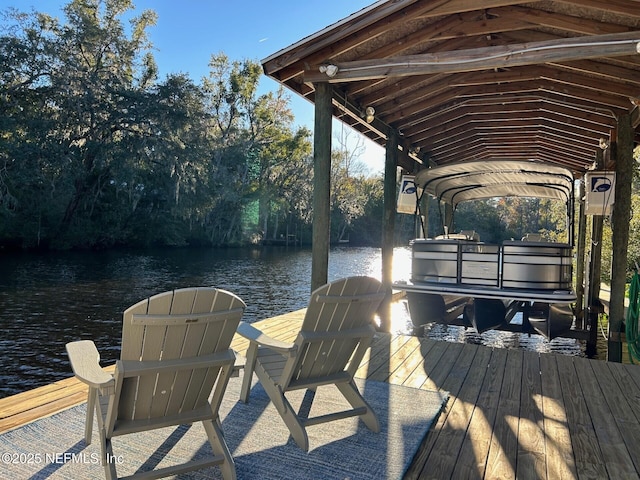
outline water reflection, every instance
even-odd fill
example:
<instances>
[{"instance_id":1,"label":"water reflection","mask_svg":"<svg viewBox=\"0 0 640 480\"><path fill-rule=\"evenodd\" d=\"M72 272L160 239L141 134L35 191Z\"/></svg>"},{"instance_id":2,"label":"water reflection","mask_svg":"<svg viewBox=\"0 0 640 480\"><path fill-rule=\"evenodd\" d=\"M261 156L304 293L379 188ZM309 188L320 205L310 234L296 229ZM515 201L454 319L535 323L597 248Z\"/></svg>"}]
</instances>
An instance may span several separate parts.
<instances>
[{"instance_id":1,"label":"water reflection","mask_svg":"<svg viewBox=\"0 0 640 480\"><path fill-rule=\"evenodd\" d=\"M70 372L64 347L66 342L81 339L94 339L105 363L112 363L119 355L122 311L140 299L162 291L189 286L210 285L229 290L239 295L248 304L244 320L254 321L305 307L310 293L311 251L307 249L251 248L247 249L184 249L88 253L13 254L0 256L0 327L4 333L0 345L0 397L70 376ZM339 248L331 251L329 265L330 280L357 273L380 277L380 249L351 249Z\"/></svg>"},{"instance_id":2,"label":"water reflection","mask_svg":"<svg viewBox=\"0 0 640 480\"><path fill-rule=\"evenodd\" d=\"M254 321L306 307L310 292L311 250L297 248L262 247L245 249L186 249L89 253L17 254L0 256L0 324L3 334L0 344L0 398L72 375L64 348L66 342L81 339L91 339L96 342L105 364L113 362L119 355L122 311L141 299L162 291L189 286L208 285L231 290L247 302L245 321ZM381 249L340 247L331 250L329 261L329 281L351 275L370 275L377 278L381 276ZM549 351L554 345L545 345L543 339L531 337L532 344L527 345L528 339L508 339L511 334L488 332L478 337L470 331L453 327L433 326L424 334L430 338L477 343L488 345ZM405 301L392 305L392 331L411 335L412 327ZM410 254L409 248L399 248L394 251L394 279L409 278Z\"/></svg>"},{"instance_id":3,"label":"water reflection","mask_svg":"<svg viewBox=\"0 0 640 480\"><path fill-rule=\"evenodd\" d=\"M492 330L479 334L473 328L436 324L430 324L425 327L424 337L460 343L467 343L481 345L494 348L513 349L522 349L534 351L541 353L552 353L576 356L584 356L584 342L575 339L561 338L555 338L550 341L540 335L534 334L525 334Z\"/></svg>"}]
</instances>

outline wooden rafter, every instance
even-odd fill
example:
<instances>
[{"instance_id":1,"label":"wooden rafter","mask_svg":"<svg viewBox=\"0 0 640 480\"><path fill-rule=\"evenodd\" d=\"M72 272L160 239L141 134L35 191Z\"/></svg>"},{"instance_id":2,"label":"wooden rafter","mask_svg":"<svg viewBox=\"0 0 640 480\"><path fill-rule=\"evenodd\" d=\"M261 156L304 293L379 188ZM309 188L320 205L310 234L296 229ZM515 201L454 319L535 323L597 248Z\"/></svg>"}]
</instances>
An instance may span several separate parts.
<instances>
[{"instance_id":1,"label":"wooden rafter","mask_svg":"<svg viewBox=\"0 0 640 480\"><path fill-rule=\"evenodd\" d=\"M263 61L264 72L314 102L315 82L331 82L334 89L334 115L380 145L385 145L390 131L398 132L399 149L404 152L420 150L424 162L446 163L474 158L513 157L548 161L567 166L580 175L598 152L600 139L614 136L617 119L631 112L639 141L640 61L636 45L640 40L640 6L637 0L548 0L542 1L490 0L475 3L468 0L393 0L377 2ZM375 120L368 125L360 113L369 105L375 108ZM320 65L335 65L339 68L334 78L318 71ZM399 163L408 170L412 170L411 160L400 155Z\"/></svg>"}]
</instances>

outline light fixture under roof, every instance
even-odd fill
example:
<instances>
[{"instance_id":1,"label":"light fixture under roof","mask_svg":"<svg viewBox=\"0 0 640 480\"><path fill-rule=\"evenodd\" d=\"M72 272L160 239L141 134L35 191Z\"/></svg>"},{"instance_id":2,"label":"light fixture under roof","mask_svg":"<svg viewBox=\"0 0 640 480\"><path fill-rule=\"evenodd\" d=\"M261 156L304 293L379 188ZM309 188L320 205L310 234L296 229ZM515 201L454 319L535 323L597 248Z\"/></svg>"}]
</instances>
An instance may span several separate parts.
<instances>
[{"instance_id":1,"label":"light fixture under roof","mask_svg":"<svg viewBox=\"0 0 640 480\"><path fill-rule=\"evenodd\" d=\"M365 110L363 118L364 118L367 123L369 123L373 122L375 114L375 108L371 106L367 106Z\"/></svg>"},{"instance_id":2,"label":"light fixture under roof","mask_svg":"<svg viewBox=\"0 0 640 480\"><path fill-rule=\"evenodd\" d=\"M328 64L330 65L320 65L319 70L321 73L325 73L328 77L333 77L337 74L338 70L339 70L337 66L332 64Z\"/></svg>"}]
</instances>

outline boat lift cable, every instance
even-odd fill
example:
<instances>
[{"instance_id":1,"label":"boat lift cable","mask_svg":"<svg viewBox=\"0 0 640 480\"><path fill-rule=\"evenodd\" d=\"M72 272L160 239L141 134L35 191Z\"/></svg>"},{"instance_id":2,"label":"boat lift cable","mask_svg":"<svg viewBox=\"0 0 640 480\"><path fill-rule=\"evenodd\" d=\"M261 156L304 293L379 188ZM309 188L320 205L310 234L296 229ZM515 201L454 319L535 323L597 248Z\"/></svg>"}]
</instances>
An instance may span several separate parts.
<instances>
[{"instance_id":1,"label":"boat lift cable","mask_svg":"<svg viewBox=\"0 0 640 480\"><path fill-rule=\"evenodd\" d=\"M640 360L640 336L638 332L638 322L640 315L640 274L637 269L632 278L629 293L629 305L627 311L625 326L625 331L630 360L633 364L635 360Z\"/></svg>"}]
</instances>

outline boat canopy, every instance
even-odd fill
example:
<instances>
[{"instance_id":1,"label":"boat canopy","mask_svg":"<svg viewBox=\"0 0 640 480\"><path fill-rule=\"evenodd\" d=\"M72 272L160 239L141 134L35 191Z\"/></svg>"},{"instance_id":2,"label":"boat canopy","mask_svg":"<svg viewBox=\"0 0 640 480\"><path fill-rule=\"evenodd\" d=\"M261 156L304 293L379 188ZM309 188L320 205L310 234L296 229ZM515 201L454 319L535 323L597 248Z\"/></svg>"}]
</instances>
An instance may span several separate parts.
<instances>
[{"instance_id":1,"label":"boat canopy","mask_svg":"<svg viewBox=\"0 0 640 480\"><path fill-rule=\"evenodd\" d=\"M419 171L415 178L416 186L439 200L449 204L455 209L459 203L466 201L508 196L542 198L561 200L568 204L572 198L573 190L573 175L569 170L555 165L544 163L520 161L496 160L498 161L472 161L435 167Z\"/></svg>"}]
</instances>

